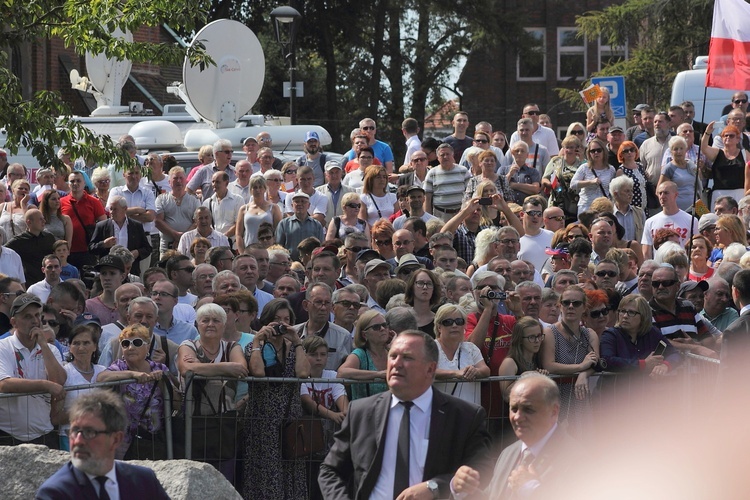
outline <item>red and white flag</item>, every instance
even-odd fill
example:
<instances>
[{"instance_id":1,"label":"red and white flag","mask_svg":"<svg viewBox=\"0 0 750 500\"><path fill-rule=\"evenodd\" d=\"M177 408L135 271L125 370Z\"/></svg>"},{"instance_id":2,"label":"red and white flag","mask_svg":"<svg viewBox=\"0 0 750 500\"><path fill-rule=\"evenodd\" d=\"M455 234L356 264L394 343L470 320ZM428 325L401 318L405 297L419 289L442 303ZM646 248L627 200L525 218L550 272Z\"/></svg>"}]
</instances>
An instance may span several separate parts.
<instances>
[{"instance_id":1,"label":"red and white flag","mask_svg":"<svg viewBox=\"0 0 750 500\"><path fill-rule=\"evenodd\" d=\"M706 82L707 87L741 90L750 90L750 4L742 0L715 0Z\"/></svg>"}]
</instances>

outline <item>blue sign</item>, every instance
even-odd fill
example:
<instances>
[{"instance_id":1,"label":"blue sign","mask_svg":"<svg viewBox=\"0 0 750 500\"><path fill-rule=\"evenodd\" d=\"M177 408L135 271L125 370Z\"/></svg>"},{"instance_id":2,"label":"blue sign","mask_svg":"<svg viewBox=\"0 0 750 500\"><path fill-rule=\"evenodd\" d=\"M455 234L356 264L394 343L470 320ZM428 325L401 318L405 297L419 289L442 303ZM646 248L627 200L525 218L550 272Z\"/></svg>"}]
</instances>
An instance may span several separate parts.
<instances>
[{"instance_id":1,"label":"blue sign","mask_svg":"<svg viewBox=\"0 0 750 500\"><path fill-rule=\"evenodd\" d=\"M601 87L605 87L609 90L610 96L610 102L615 118L626 118L628 117L626 105L625 81L624 76L609 76L605 77L595 77L591 79L592 84L597 84Z\"/></svg>"}]
</instances>

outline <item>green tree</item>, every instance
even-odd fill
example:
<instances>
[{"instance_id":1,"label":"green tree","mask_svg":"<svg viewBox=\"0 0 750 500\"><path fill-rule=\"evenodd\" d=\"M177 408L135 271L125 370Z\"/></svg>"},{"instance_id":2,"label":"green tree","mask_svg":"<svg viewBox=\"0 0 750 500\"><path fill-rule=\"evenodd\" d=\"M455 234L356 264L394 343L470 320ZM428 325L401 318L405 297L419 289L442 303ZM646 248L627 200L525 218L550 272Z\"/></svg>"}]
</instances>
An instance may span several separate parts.
<instances>
[{"instance_id":1,"label":"green tree","mask_svg":"<svg viewBox=\"0 0 750 500\"><path fill-rule=\"evenodd\" d=\"M175 45L140 42L127 43L109 35L117 29L134 32L144 26L157 26L165 22L182 32L189 32L204 22L211 4L209 0L122 0L118 1L86 0L39 0L31 3L18 0L3 0L4 19L0 37L0 46L12 49L23 43L36 43L51 37L59 37L69 47L73 47L77 53L105 53L109 58L128 59L134 62L181 63L186 54L193 63L203 65L212 63L199 43L189 52ZM70 115L70 109L57 92L41 91L29 96L24 95L18 77L8 67L7 52L0 52L0 125L6 129L6 147L14 155L21 145L30 150L41 164L62 166L55 154L56 147L64 147L76 157L93 158L102 163L125 162L127 157L114 146L109 138L97 136L71 118L57 118Z\"/></svg>"}]
</instances>

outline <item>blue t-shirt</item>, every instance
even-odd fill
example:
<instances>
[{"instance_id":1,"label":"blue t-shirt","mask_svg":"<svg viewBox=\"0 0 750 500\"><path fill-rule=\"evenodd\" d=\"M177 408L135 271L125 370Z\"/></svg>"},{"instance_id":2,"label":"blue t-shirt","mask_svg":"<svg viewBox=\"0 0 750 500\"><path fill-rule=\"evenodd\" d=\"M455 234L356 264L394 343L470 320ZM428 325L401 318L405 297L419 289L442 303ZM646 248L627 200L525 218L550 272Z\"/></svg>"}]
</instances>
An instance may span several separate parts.
<instances>
[{"instance_id":1,"label":"blue t-shirt","mask_svg":"<svg viewBox=\"0 0 750 500\"><path fill-rule=\"evenodd\" d=\"M387 143L380 141L376 140L374 144L370 146L373 150L375 157L379 159L384 166L388 162L394 162L394 157L391 148ZM349 161L357 158L352 148L346 155Z\"/></svg>"},{"instance_id":2,"label":"blue t-shirt","mask_svg":"<svg viewBox=\"0 0 750 500\"><path fill-rule=\"evenodd\" d=\"M62 267L60 277L63 282L69 279L79 279L80 275L78 269L74 266L70 264L66 264L66 265Z\"/></svg>"}]
</instances>

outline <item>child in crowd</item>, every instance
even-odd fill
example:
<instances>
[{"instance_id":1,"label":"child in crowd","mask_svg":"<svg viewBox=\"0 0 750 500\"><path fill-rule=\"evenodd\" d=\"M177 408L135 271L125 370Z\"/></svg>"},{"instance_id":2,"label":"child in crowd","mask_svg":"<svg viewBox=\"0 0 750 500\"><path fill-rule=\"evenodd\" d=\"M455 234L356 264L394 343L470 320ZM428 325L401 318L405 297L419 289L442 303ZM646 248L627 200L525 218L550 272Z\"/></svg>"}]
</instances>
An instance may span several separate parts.
<instances>
[{"instance_id":1,"label":"child in crowd","mask_svg":"<svg viewBox=\"0 0 750 500\"><path fill-rule=\"evenodd\" d=\"M70 248L69 243L65 240L58 240L53 245L53 251L60 261L61 269L60 279L63 281L70 279L80 279L79 272L77 268L66 261L70 253Z\"/></svg>"}]
</instances>

